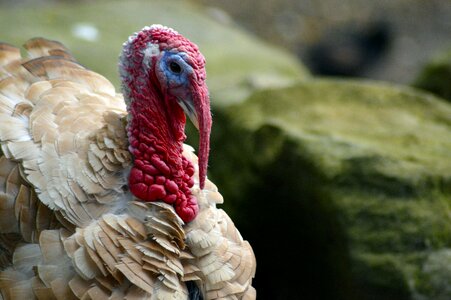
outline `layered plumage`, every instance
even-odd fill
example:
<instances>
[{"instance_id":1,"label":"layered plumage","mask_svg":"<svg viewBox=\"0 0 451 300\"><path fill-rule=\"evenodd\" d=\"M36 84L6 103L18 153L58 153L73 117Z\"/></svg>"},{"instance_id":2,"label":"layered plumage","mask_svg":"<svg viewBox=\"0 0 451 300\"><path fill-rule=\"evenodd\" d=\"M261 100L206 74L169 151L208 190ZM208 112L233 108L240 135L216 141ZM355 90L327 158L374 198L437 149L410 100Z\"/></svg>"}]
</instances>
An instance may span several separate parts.
<instances>
[{"instance_id":1,"label":"layered plumage","mask_svg":"<svg viewBox=\"0 0 451 300\"><path fill-rule=\"evenodd\" d=\"M133 131L133 100L128 89L127 109L123 98L104 77L79 65L65 47L60 43L38 38L25 43L28 57L22 58L18 48L0 43L0 135L1 147L0 172L0 299L188 299L193 286L197 286L204 299L254 299L256 294L250 283L255 273L255 257L249 244L243 240L233 223L224 211L215 207L223 200L216 187L202 173L200 177L197 158L190 146L180 146L180 158L175 160L185 173L165 170L166 156L157 149L158 159L153 156L148 159L156 164L155 176L151 178L141 174L144 183L158 187L147 189L147 195L152 192L151 199L142 199L129 189L129 182L133 183L130 173L136 166L137 153L142 155L144 162L151 146L143 153L143 147L130 145L134 137L145 138ZM169 33L175 38L177 33L160 25L143 29L147 33ZM160 186L167 189L161 197L154 193ZM187 212L183 201L198 208ZM177 142L181 143L185 137L181 135Z\"/></svg>"}]
</instances>

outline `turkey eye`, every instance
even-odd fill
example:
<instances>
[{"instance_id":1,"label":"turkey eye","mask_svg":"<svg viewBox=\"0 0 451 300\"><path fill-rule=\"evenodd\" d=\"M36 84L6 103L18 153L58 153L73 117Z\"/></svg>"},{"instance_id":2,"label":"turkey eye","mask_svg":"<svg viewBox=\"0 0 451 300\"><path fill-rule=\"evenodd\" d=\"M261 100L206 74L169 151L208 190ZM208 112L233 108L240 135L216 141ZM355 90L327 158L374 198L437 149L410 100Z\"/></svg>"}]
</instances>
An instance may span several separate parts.
<instances>
[{"instance_id":1,"label":"turkey eye","mask_svg":"<svg viewBox=\"0 0 451 300\"><path fill-rule=\"evenodd\" d=\"M180 74L182 70L181 66L177 63L175 62L171 62L169 66L170 70L174 73L176 74Z\"/></svg>"}]
</instances>

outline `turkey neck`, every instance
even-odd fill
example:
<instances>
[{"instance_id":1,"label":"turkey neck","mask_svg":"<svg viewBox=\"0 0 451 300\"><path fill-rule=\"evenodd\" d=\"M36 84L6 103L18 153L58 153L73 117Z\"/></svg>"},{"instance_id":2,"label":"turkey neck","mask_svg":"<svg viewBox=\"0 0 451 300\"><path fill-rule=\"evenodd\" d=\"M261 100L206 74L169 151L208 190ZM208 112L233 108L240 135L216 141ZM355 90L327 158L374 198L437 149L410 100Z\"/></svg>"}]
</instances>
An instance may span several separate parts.
<instances>
[{"instance_id":1,"label":"turkey neck","mask_svg":"<svg viewBox=\"0 0 451 300\"><path fill-rule=\"evenodd\" d=\"M137 77L128 82L124 82L124 90L129 113L127 130L130 144L129 149L134 158L133 165L129 177L129 183L130 191L139 199L145 201L163 201L174 206L180 217L186 222L191 220L197 213L197 203L190 190L193 185L194 166L183 155L183 143L186 138L184 131L186 119L181 107L154 83L154 75L150 74L147 78Z\"/></svg>"}]
</instances>

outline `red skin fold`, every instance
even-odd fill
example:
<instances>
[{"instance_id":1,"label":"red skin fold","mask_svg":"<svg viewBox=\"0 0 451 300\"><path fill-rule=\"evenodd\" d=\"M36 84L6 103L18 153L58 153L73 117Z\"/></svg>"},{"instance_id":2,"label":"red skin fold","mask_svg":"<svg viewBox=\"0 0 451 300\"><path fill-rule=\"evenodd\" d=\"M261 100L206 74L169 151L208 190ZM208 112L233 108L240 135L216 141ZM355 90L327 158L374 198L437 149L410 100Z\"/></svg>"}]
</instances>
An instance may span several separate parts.
<instances>
[{"instance_id":1,"label":"red skin fold","mask_svg":"<svg viewBox=\"0 0 451 300\"><path fill-rule=\"evenodd\" d=\"M150 43L159 45L160 51L170 50L185 53L189 64L193 68L193 72L190 76L189 92L193 99L199 118L200 143L199 152L199 172L200 188L204 186L209 149L209 137L211 125L211 116L207 89L205 83L205 61L195 45L177 33L163 28L156 28L140 32L133 41L131 52L126 55L129 62L125 69L131 77L123 83L128 87L130 100L129 111L131 117L127 128L130 144L129 148L134 157L134 163L129 176L129 183L130 191L138 198L143 201L163 201L174 206L176 212L185 223L192 221L196 216L199 210L196 198L192 194L190 189L194 186L194 166L182 155L183 149L183 143L186 138L184 131L186 119L184 112L176 100L168 91L168 87L160 83L153 66L157 65L157 57L152 57L152 67L144 75L145 68L137 67L142 65L143 57L143 51Z\"/></svg>"}]
</instances>

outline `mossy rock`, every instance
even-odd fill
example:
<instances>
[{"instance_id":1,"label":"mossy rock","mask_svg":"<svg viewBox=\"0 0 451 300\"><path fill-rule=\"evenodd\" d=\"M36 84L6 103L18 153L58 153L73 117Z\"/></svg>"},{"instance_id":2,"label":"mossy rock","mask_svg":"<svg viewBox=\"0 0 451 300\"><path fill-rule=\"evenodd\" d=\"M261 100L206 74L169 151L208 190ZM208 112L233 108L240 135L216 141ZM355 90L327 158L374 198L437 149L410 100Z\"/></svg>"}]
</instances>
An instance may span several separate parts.
<instances>
[{"instance_id":1,"label":"mossy rock","mask_svg":"<svg viewBox=\"0 0 451 300\"><path fill-rule=\"evenodd\" d=\"M451 299L451 269L448 263L451 250L451 105L442 100L409 88L368 82L322 80L310 80L285 89L271 89L257 92L244 102L216 112L209 174L219 186L226 200L225 208L233 217L245 237L249 239L256 253L258 265L255 281L260 299L292 299L293 295L306 299ZM439 265L442 257L445 265Z\"/></svg>"},{"instance_id":2,"label":"mossy rock","mask_svg":"<svg viewBox=\"0 0 451 300\"><path fill-rule=\"evenodd\" d=\"M264 86L283 86L308 76L306 69L292 56L281 50L266 44L232 25L228 26L220 24L206 15L201 7L183 1L159 0L148 1L142 0L133 0L129 1L105 1L65 3L55 3L51 5L39 4L35 6L4 7L0 11L0 29L0 40L16 45L21 45L29 38L41 36L63 42L73 53L79 62L108 78L118 87L117 63L122 44L132 33L148 25L159 23L173 28L198 44L207 59L208 84L212 95L213 105L218 106L234 102L238 102L248 96L251 92Z\"/></svg>"},{"instance_id":3,"label":"mossy rock","mask_svg":"<svg viewBox=\"0 0 451 300\"><path fill-rule=\"evenodd\" d=\"M451 49L447 52L443 53L439 56L435 58L429 63L425 66L419 75L414 82L413 86L429 91L451 102Z\"/></svg>"}]
</instances>

